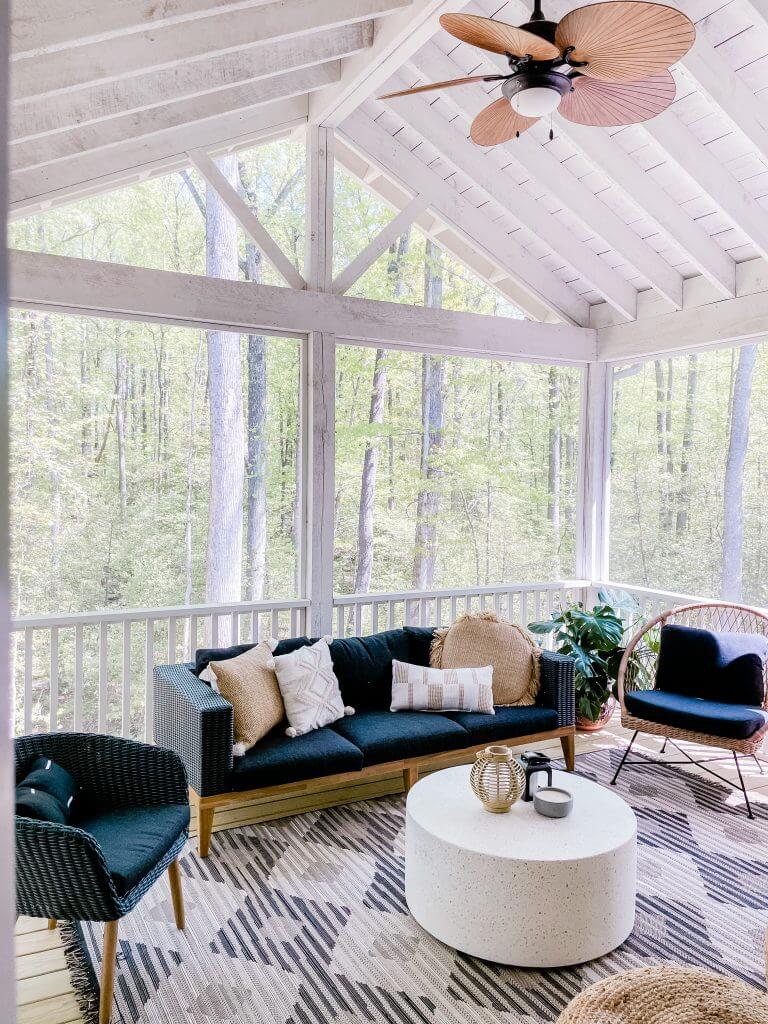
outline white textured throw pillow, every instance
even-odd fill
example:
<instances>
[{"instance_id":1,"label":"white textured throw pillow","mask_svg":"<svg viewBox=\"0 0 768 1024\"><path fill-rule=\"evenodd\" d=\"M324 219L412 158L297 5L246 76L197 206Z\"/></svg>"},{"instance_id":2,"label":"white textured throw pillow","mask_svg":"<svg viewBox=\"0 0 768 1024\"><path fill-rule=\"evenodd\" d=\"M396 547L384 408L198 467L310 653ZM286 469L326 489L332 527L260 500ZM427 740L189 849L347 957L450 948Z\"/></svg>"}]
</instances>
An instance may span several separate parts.
<instances>
[{"instance_id":1,"label":"white textured throw pillow","mask_svg":"<svg viewBox=\"0 0 768 1024\"><path fill-rule=\"evenodd\" d=\"M492 681L493 671L492 666L476 668L440 669L403 663L393 659L392 668L392 694L391 711L406 710L433 711L464 711L488 714L494 714Z\"/></svg>"},{"instance_id":2,"label":"white textured throw pillow","mask_svg":"<svg viewBox=\"0 0 768 1024\"><path fill-rule=\"evenodd\" d=\"M274 658L269 665L274 668L289 724L285 734L291 737L297 737L341 719L346 715L354 715L354 709L343 705L338 680L335 675L329 649L330 635L319 640L314 644Z\"/></svg>"}]
</instances>

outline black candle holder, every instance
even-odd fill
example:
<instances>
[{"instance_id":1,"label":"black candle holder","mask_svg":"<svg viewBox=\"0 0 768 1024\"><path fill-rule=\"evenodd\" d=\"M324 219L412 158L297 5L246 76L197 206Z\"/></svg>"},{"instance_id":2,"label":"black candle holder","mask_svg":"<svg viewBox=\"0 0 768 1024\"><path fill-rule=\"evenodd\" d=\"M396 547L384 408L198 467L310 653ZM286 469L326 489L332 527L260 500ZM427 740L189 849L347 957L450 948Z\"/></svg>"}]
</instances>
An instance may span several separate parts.
<instances>
[{"instance_id":1,"label":"black candle holder","mask_svg":"<svg viewBox=\"0 0 768 1024\"><path fill-rule=\"evenodd\" d=\"M536 751L527 751L522 754L520 759L525 773L525 786L522 800L530 802L533 798L531 791L530 783L533 776L539 772L544 772L547 777L547 785L552 786L552 765L551 760L547 755L542 752Z\"/></svg>"}]
</instances>

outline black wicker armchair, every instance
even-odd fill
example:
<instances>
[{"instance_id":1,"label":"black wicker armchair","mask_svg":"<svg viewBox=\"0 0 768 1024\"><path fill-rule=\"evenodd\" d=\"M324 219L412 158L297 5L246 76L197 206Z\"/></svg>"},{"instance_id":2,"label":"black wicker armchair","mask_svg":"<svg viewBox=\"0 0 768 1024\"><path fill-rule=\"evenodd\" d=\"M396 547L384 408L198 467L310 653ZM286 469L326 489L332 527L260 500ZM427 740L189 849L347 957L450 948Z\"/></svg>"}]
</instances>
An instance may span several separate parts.
<instances>
[{"instance_id":1,"label":"black wicker armchair","mask_svg":"<svg viewBox=\"0 0 768 1024\"><path fill-rule=\"evenodd\" d=\"M64 825L16 816L16 911L27 916L48 918L50 927L55 927L57 920L105 921L99 1024L108 1023L111 1013L118 920L129 912L155 881L168 868L176 926L184 928L183 900L177 859L188 837L189 813L186 772L180 758L172 751L117 737L87 734L57 733L21 737L14 741L17 781L35 757L47 756L67 770L80 788L80 810L71 824Z\"/></svg>"}]
</instances>

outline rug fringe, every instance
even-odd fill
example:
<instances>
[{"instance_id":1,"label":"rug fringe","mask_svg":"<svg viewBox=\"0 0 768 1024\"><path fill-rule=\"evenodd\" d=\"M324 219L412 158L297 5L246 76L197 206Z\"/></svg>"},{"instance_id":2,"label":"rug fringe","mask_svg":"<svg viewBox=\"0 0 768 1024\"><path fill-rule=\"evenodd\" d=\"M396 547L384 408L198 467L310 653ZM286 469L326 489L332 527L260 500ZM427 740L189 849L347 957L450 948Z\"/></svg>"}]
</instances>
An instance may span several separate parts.
<instances>
[{"instance_id":1,"label":"rug fringe","mask_svg":"<svg viewBox=\"0 0 768 1024\"><path fill-rule=\"evenodd\" d=\"M86 952L82 928L79 922L63 922L58 925L63 947L66 965L71 979L73 990L84 1024L97 1024L100 994L98 982L89 957Z\"/></svg>"}]
</instances>

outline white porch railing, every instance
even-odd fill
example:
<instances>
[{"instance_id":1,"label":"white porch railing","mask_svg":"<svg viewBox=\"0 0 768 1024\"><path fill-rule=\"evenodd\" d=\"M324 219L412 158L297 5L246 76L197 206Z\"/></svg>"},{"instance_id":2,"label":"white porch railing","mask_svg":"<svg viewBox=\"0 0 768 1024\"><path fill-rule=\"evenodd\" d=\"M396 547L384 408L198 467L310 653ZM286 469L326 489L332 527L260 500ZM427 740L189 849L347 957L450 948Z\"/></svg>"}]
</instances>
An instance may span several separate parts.
<instances>
[{"instance_id":1,"label":"white porch railing","mask_svg":"<svg viewBox=\"0 0 768 1024\"><path fill-rule=\"evenodd\" d=\"M11 672L16 692L16 733L63 729L106 732L147 739L152 737L153 673L155 664L192 660L197 647L256 641L265 636L289 637L306 633L308 600L188 606L29 617L11 622Z\"/></svg>"},{"instance_id":2,"label":"white porch railing","mask_svg":"<svg viewBox=\"0 0 768 1024\"><path fill-rule=\"evenodd\" d=\"M11 674L16 694L16 732L79 730L105 732L152 739L153 671L156 664L193 660L196 648L254 641L270 635L282 638L304 635L309 631L309 600L294 600L113 611L20 618L11 624ZM698 600L695 596L609 582L569 581L338 596L333 601L334 636L364 635L404 625L448 625L466 611L491 610L523 626L574 600L592 604L599 588L626 592L637 601L637 612L627 616L628 627L635 616L647 619L669 607Z\"/></svg>"}]
</instances>

